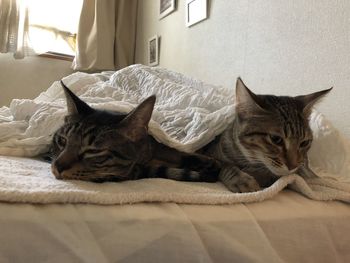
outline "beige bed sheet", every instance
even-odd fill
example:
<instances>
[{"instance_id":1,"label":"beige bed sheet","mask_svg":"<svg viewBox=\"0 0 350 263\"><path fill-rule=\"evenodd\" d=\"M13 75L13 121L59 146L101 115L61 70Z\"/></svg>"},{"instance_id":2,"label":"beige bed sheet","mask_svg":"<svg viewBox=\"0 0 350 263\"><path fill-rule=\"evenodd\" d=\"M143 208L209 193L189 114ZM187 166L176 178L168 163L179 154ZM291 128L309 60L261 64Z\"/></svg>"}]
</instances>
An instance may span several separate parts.
<instances>
[{"instance_id":1,"label":"beige bed sheet","mask_svg":"<svg viewBox=\"0 0 350 263\"><path fill-rule=\"evenodd\" d=\"M314 201L290 190L285 190L273 198L260 203L228 205L180 205L172 203L148 203L128 205L101 206L95 205L41 205L0 203L0 262L158 262L318 262L350 262L350 205L336 201L324 202Z\"/></svg>"}]
</instances>

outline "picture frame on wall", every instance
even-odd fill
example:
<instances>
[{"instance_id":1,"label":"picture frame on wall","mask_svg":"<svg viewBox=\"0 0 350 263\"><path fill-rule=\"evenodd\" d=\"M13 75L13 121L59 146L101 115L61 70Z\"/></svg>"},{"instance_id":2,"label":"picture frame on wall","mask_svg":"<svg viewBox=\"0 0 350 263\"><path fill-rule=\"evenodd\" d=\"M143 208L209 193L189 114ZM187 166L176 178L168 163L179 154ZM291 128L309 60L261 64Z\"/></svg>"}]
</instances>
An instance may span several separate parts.
<instances>
[{"instance_id":1,"label":"picture frame on wall","mask_svg":"<svg viewBox=\"0 0 350 263\"><path fill-rule=\"evenodd\" d=\"M159 19L161 19L173 12L175 9L175 0L159 0L160 2L160 6Z\"/></svg>"},{"instance_id":2,"label":"picture frame on wall","mask_svg":"<svg viewBox=\"0 0 350 263\"><path fill-rule=\"evenodd\" d=\"M156 36L151 37L148 42L148 62L149 66L155 66L159 64L159 39L158 35L154 35Z\"/></svg>"},{"instance_id":3,"label":"picture frame on wall","mask_svg":"<svg viewBox=\"0 0 350 263\"><path fill-rule=\"evenodd\" d=\"M185 22L187 27L193 26L194 25L206 19L207 19L208 15L207 6L207 0L186 0L186 20Z\"/></svg>"}]
</instances>

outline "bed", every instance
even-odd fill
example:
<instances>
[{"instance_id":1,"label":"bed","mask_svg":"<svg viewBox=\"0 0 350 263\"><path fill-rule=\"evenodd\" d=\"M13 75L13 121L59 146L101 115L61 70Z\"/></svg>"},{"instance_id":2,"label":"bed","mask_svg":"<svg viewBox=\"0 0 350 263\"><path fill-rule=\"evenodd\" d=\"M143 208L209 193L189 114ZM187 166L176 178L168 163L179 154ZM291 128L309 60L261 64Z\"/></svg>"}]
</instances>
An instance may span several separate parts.
<instances>
[{"instance_id":1,"label":"bed","mask_svg":"<svg viewBox=\"0 0 350 263\"><path fill-rule=\"evenodd\" d=\"M65 113L63 95L59 90L57 82L34 100L14 100L9 107L0 108L0 229L0 262L350 262L350 223L349 144L322 114L314 113L311 122L316 140L310 153L310 163L322 178L306 180L296 175L285 176L268 188L255 193L236 194L230 192L220 183L194 183L157 179L98 184L76 181L57 181L50 171L50 165L35 157L46 150L52 133L60 124ZM76 93L95 106L128 111L143 97L155 92L160 99L149 129L158 140L185 151L193 151L213 138L225 128L222 124L234 115L233 97L229 95L230 91L215 87L170 71L135 64L118 72L107 72L99 74L76 73L63 79ZM213 99L186 99L198 90L205 91L202 95ZM182 105L181 101L193 106L190 111L185 111L180 107L170 110L174 103ZM166 100L171 90L175 92L186 90L177 97L177 101ZM115 90L109 86L114 82L121 89Z\"/></svg>"},{"instance_id":2,"label":"bed","mask_svg":"<svg viewBox=\"0 0 350 263\"><path fill-rule=\"evenodd\" d=\"M171 203L147 203L118 205L58 204L45 205L0 203L1 234L0 238L1 262L348 262L350 257L349 241L350 225L350 210L348 204L335 201L323 202L311 200L291 190L286 190L270 199L259 203L224 205L191 205Z\"/></svg>"}]
</instances>

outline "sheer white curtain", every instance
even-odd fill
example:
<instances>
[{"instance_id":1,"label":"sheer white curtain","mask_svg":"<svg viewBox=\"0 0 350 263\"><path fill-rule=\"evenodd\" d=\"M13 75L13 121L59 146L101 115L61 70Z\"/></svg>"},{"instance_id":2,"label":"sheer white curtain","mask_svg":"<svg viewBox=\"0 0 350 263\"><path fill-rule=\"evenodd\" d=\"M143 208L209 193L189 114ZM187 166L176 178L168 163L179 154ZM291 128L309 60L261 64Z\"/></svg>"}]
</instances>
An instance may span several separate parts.
<instances>
[{"instance_id":1,"label":"sheer white curtain","mask_svg":"<svg viewBox=\"0 0 350 263\"><path fill-rule=\"evenodd\" d=\"M75 51L75 36L79 19L82 2L84 0L0 0L0 53L7 53L9 52L14 53L15 58L23 58L24 56L44 53L49 51L59 53L73 55Z\"/></svg>"},{"instance_id":2,"label":"sheer white curtain","mask_svg":"<svg viewBox=\"0 0 350 263\"><path fill-rule=\"evenodd\" d=\"M25 56L33 53L33 51L30 47L29 42L29 38L28 34L29 30L28 15L28 9L25 1L21 0L0 0L0 53L7 53L9 52L14 53L14 58L22 58Z\"/></svg>"},{"instance_id":3,"label":"sheer white curtain","mask_svg":"<svg viewBox=\"0 0 350 263\"><path fill-rule=\"evenodd\" d=\"M137 0L111 0L107 1L93 0L84 0L80 18L77 36L77 46L75 59L73 63L73 68L77 70L97 71L100 70L112 70L119 69L134 63L135 44L136 32Z\"/></svg>"}]
</instances>

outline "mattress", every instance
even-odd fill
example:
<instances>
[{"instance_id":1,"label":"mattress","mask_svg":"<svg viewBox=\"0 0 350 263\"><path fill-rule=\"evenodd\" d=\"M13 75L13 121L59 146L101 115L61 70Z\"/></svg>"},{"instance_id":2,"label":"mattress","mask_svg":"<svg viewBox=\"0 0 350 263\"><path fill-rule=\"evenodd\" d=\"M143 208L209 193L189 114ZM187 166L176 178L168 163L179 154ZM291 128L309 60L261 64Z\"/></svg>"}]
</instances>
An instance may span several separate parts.
<instances>
[{"instance_id":1,"label":"mattress","mask_svg":"<svg viewBox=\"0 0 350 263\"><path fill-rule=\"evenodd\" d=\"M169 203L147 203L118 205L58 204L43 205L0 203L0 262L153 262L310 262L350 262L350 209L347 204L336 201L323 202L311 200L291 190L284 190L273 198L259 203L224 205L192 205Z\"/></svg>"}]
</instances>

